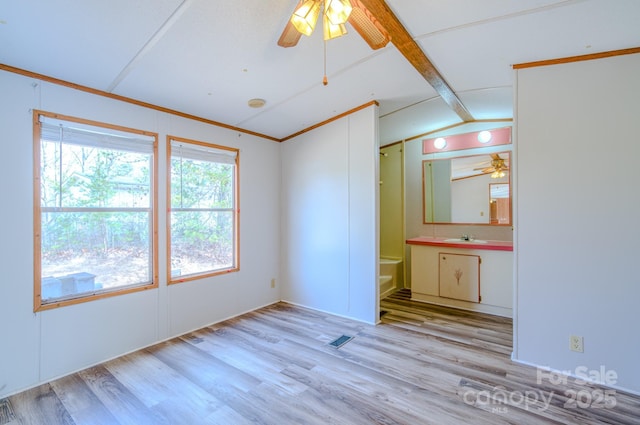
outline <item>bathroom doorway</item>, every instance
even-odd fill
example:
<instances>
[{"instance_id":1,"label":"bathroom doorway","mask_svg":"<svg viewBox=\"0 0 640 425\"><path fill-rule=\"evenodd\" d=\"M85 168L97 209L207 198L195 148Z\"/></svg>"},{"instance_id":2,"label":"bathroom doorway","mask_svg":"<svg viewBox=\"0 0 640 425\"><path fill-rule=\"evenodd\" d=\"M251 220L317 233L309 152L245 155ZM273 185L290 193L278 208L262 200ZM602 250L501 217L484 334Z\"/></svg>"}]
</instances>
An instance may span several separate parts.
<instances>
[{"instance_id":1,"label":"bathroom doorway","mask_svg":"<svg viewBox=\"0 0 640 425\"><path fill-rule=\"evenodd\" d=\"M403 143L401 142L380 148L380 278L380 294L382 298L404 287L405 277L404 257L405 247L404 212L404 166Z\"/></svg>"}]
</instances>

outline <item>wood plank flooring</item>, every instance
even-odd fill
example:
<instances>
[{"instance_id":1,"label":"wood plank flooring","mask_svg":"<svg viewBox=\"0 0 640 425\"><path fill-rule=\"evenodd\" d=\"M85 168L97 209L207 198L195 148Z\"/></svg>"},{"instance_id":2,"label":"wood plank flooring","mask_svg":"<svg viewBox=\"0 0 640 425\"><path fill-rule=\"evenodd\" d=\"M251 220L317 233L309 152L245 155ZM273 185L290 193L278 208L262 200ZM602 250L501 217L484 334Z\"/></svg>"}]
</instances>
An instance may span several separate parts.
<instances>
[{"instance_id":1,"label":"wood plank flooring","mask_svg":"<svg viewBox=\"0 0 640 425\"><path fill-rule=\"evenodd\" d=\"M640 424L640 398L618 391L613 396L617 406L609 408L571 406L573 392L586 391L591 395L604 390L592 385L553 385L547 381L537 383L537 369L510 362L512 324L510 319L412 302L406 290L382 300L382 324L373 326L283 303L279 303L122 357L40 386L0 401L0 424L230 424L368 424ZM328 343L344 334L355 337L337 350Z\"/></svg>"}]
</instances>

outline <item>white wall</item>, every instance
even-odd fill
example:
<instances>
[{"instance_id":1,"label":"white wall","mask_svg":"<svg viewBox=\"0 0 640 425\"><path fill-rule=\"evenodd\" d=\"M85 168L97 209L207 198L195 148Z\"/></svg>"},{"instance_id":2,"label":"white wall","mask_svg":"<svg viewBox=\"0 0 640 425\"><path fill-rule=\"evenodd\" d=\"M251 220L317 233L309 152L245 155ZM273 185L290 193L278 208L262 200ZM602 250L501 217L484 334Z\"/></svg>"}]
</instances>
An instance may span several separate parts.
<instances>
[{"instance_id":1,"label":"white wall","mask_svg":"<svg viewBox=\"0 0 640 425\"><path fill-rule=\"evenodd\" d=\"M0 184L3 201L0 211L0 260L3 273L0 282L0 321L3 331L0 353L0 397L156 342L280 300L279 288L271 289L271 278L279 280L280 252L280 147L278 143L60 86L0 71L0 143L3 161L0 170ZM159 288L41 312L33 314L33 215L32 108L159 133L159 164L165 163L165 134L169 134L240 148L240 272L170 286L166 286L165 175L160 166L159 185Z\"/></svg>"},{"instance_id":2,"label":"white wall","mask_svg":"<svg viewBox=\"0 0 640 425\"><path fill-rule=\"evenodd\" d=\"M282 209L283 213L282 256L283 299L293 303L372 323L378 320L377 285L378 233L378 163L377 106L371 106L290 140L282 143Z\"/></svg>"},{"instance_id":3,"label":"white wall","mask_svg":"<svg viewBox=\"0 0 640 425\"><path fill-rule=\"evenodd\" d=\"M558 370L573 371L581 365L595 371L602 366L619 374L616 386L640 393L640 340L636 327L640 320L640 275L638 271L640 199L638 100L640 96L640 54L517 70L517 145L516 228L515 246L516 260L516 340L514 356L517 360ZM569 335L584 336L584 354L569 351Z\"/></svg>"}]
</instances>

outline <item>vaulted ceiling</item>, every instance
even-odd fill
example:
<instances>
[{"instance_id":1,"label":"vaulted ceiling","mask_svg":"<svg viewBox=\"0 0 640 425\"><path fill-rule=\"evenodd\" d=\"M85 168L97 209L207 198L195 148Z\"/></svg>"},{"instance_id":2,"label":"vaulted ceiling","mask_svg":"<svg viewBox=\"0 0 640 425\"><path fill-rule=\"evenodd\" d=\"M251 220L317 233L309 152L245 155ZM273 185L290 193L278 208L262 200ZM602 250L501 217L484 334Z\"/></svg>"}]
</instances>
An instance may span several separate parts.
<instances>
[{"instance_id":1,"label":"vaulted ceiling","mask_svg":"<svg viewBox=\"0 0 640 425\"><path fill-rule=\"evenodd\" d=\"M468 120L500 119L513 117L513 64L636 47L640 45L640 0L361 0L384 25L390 25L382 14L391 14L397 20L469 115L461 114L404 55L397 45L399 34L385 47L374 51L347 23L348 34L326 43L326 69L329 85L323 86L324 46L320 24L310 37L303 36L295 47L283 48L276 44L298 0L0 0L0 63L7 69L18 69L171 109L278 139L282 139L375 99L379 104L381 145ZM267 105L258 109L247 106L251 98L264 98Z\"/></svg>"}]
</instances>

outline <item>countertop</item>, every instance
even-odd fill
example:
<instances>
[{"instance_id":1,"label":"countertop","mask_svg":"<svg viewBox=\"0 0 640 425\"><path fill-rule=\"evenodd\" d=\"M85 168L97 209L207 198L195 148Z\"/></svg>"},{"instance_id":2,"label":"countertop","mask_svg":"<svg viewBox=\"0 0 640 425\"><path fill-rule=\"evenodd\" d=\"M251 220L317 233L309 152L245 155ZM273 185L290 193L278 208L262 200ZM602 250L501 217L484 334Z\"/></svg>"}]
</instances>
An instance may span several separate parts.
<instances>
[{"instance_id":1,"label":"countertop","mask_svg":"<svg viewBox=\"0 0 640 425\"><path fill-rule=\"evenodd\" d=\"M513 251L513 242L509 241L504 241L486 240L486 243L479 243L472 241L446 241L455 238L443 237L417 237L415 238L407 239L405 243L412 245L420 245L437 246L470 249L492 250L501 251Z\"/></svg>"}]
</instances>

